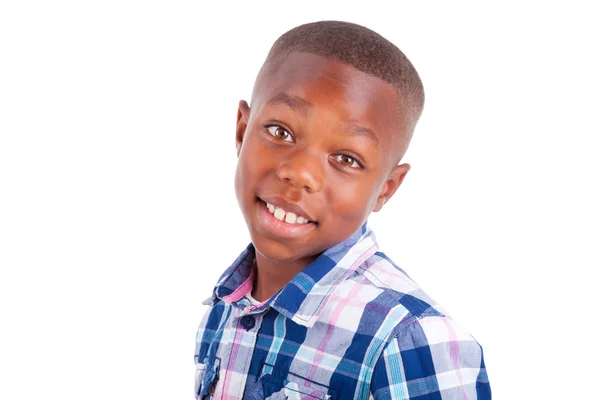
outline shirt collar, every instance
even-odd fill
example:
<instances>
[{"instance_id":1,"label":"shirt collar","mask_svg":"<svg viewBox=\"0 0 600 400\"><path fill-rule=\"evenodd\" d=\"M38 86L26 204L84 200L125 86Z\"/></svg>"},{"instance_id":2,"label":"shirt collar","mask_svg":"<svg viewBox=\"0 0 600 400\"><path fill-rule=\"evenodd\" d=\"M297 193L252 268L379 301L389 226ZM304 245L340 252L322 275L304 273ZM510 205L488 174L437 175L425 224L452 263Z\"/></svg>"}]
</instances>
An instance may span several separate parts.
<instances>
[{"instance_id":1,"label":"shirt collar","mask_svg":"<svg viewBox=\"0 0 600 400\"><path fill-rule=\"evenodd\" d=\"M337 286L353 274L360 265L377 251L377 245L375 235L364 223L360 229L343 242L328 249L298 274L285 286L268 301L258 306L251 306L245 295L251 291L253 283L253 267L255 256L254 246L250 243L229 268L222 275L213 291L213 296L204 304L214 304L218 301L222 300L235 306L247 308L249 312L259 312L268 307L272 307L285 316L304 326L311 327L315 324Z\"/></svg>"}]
</instances>

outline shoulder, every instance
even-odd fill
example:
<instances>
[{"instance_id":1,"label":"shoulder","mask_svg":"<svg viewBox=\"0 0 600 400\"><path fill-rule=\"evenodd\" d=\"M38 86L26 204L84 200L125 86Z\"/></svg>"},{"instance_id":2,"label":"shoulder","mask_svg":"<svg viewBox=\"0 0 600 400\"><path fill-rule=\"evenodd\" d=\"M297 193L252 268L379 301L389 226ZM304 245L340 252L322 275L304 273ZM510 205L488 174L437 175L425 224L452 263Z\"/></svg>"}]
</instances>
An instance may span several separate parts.
<instances>
[{"instance_id":1,"label":"shoulder","mask_svg":"<svg viewBox=\"0 0 600 400\"><path fill-rule=\"evenodd\" d=\"M380 327L381 347L373 372L371 384L371 395L375 398L417 398L428 393L444 393L443 398L453 398L488 399L489 387L481 346L463 327L458 324L418 285L383 253L378 252L363 263L355 276L349 279L348 285L362 285L379 294L370 299L366 307L387 315ZM407 397L398 396L398 391L403 393Z\"/></svg>"},{"instance_id":2,"label":"shoulder","mask_svg":"<svg viewBox=\"0 0 600 400\"><path fill-rule=\"evenodd\" d=\"M443 327L437 321L448 321L449 318L440 306L417 285L408 275L381 252L377 252L365 260L348 276L342 281L331 287L322 312L319 317L319 322L328 326L334 325L336 329L354 333L352 339L354 346L370 347L372 357L378 358L391 340L408 335L403 341L410 340L410 332L422 323L427 331Z\"/></svg>"},{"instance_id":3,"label":"shoulder","mask_svg":"<svg viewBox=\"0 0 600 400\"><path fill-rule=\"evenodd\" d=\"M485 400L491 399L491 392L481 347L473 337L447 316L430 316L418 319L394 333L386 344L375 365L370 387L371 397L377 399L404 399L423 398L420 396L433 396L437 398Z\"/></svg>"},{"instance_id":4,"label":"shoulder","mask_svg":"<svg viewBox=\"0 0 600 400\"><path fill-rule=\"evenodd\" d=\"M359 268L360 271L370 284L383 290L389 293L406 294L416 297L430 304L435 305L433 299L424 292L417 283L414 282L405 271L392 261L385 253L378 251L366 260Z\"/></svg>"},{"instance_id":5,"label":"shoulder","mask_svg":"<svg viewBox=\"0 0 600 400\"><path fill-rule=\"evenodd\" d=\"M388 257L383 252L376 252L358 267L355 274L345 281L337 290L342 298L350 295L367 310L376 310L380 314L386 316L390 323L391 333L426 317L445 317L446 313L442 307L436 302L399 267Z\"/></svg>"}]
</instances>

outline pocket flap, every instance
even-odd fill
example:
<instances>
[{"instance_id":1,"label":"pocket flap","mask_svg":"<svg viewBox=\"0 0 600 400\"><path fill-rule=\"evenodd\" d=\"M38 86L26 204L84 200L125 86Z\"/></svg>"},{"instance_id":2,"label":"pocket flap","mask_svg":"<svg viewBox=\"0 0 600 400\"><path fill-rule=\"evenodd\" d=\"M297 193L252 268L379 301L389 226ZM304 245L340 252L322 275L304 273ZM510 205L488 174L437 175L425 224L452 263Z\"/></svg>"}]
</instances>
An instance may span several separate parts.
<instances>
[{"instance_id":1,"label":"pocket flap","mask_svg":"<svg viewBox=\"0 0 600 400\"><path fill-rule=\"evenodd\" d=\"M314 383L297 376L293 376L293 381L270 374L264 374L250 391L248 398L252 400L328 400L333 399L327 393L328 387Z\"/></svg>"}]
</instances>

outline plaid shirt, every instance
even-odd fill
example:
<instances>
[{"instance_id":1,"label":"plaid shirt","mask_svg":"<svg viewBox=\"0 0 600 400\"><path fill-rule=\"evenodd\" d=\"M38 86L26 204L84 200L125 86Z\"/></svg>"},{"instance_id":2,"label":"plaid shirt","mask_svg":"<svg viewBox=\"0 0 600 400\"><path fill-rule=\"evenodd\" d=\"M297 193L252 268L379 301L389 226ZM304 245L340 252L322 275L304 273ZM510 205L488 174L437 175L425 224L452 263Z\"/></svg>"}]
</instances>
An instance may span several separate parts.
<instances>
[{"instance_id":1,"label":"plaid shirt","mask_svg":"<svg viewBox=\"0 0 600 400\"><path fill-rule=\"evenodd\" d=\"M481 348L477 342L451 319L398 267L382 253L378 252L374 234L364 225L350 239L327 250L268 301L254 306L247 297L252 290L255 248L250 244L220 278L210 299L203 303L210 306L198 330L195 349L196 377L195 393L197 399L250 400L303 399L412 399L416 400L451 399L490 399L491 395Z\"/></svg>"}]
</instances>

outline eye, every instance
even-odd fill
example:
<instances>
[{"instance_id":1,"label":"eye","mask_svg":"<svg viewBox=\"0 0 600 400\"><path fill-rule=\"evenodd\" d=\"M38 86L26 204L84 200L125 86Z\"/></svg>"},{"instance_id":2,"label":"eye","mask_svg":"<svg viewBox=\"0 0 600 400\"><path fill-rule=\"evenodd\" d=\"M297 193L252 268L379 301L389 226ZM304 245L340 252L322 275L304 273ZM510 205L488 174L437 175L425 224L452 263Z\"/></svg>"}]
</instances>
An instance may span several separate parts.
<instances>
[{"instance_id":1,"label":"eye","mask_svg":"<svg viewBox=\"0 0 600 400\"><path fill-rule=\"evenodd\" d=\"M276 125L270 125L266 127L268 128L267 129L270 134L277 139L280 139L287 142L293 142L293 137L291 133L284 128L280 126Z\"/></svg>"},{"instance_id":2,"label":"eye","mask_svg":"<svg viewBox=\"0 0 600 400\"><path fill-rule=\"evenodd\" d=\"M355 158L345 154L338 154L333 157L335 161L346 167L355 168L362 168L362 167Z\"/></svg>"}]
</instances>

